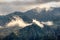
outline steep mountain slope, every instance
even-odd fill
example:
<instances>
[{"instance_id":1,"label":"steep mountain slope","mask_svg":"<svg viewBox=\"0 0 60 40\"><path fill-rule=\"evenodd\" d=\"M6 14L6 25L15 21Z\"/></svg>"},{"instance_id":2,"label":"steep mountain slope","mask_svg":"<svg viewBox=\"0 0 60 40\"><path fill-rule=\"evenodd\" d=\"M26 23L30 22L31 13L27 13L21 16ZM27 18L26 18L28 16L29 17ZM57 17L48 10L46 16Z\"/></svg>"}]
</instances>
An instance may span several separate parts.
<instances>
[{"instance_id":1,"label":"steep mountain slope","mask_svg":"<svg viewBox=\"0 0 60 40\"><path fill-rule=\"evenodd\" d=\"M8 36L3 39L4 40L55 40L56 39L53 29L52 29L49 27L45 25L45 27L41 29L38 25L34 24L31 25L26 27L22 29L16 31L12 33ZM52 39L52 37L53 37L53 38Z\"/></svg>"}]
</instances>

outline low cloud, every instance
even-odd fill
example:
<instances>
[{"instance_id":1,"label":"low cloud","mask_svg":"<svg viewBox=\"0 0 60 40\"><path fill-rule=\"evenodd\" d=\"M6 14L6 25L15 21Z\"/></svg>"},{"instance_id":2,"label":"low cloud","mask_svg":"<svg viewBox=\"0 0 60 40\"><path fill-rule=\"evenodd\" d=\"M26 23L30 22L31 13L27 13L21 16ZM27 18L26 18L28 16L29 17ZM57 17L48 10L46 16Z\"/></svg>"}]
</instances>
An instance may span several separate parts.
<instances>
[{"instance_id":1,"label":"low cloud","mask_svg":"<svg viewBox=\"0 0 60 40\"><path fill-rule=\"evenodd\" d=\"M43 28L45 26L43 25L51 26L55 24L51 21L43 22L38 21L35 19L33 19L33 23L37 24L39 27Z\"/></svg>"},{"instance_id":2,"label":"low cloud","mask_svg":"<svg viewBox=\"0 0 60 40\"><path fill-rule=\"evenodd\" d=\"M35 19L33 19L33 23L37 24L39 27L43 28L45 26L43 24Z\"/></svg>"},{"instance_id":3,"label":"low cloud","mask_svg":"<svg viewBox=\"0 0 60 40\"><path fill-rule=\"evenodd\" d=\"M32 23L27 23L23 21L23 19L17 16L12 17L16 19L15 20L11 20L10 22L6 24L7 27L11 27L18 26L21 28L23 28L27 26L32 25Z\"/></svg>"},{"instance_id":4,"label":"low cloud","mask_svg":"<svg viewBox=\"0 0 60 40\"><path fill-rule=\"evenodd\" d=\"M48 22L40 22L43 24L50 26L54 25L55 24L51 21L46 21Z\"/></svg>"}]
</instances>

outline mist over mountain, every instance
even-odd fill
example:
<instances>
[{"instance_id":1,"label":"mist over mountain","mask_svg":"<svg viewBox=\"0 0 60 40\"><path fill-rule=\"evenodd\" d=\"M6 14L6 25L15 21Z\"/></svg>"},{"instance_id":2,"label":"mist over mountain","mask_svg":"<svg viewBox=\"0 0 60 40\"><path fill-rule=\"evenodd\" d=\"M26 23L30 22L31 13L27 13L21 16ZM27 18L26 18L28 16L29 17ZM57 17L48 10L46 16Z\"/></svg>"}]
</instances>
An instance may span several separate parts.
<instances>
[{"instance_id":1,"label":"mist over mountain","mask_svg":"<svg viewBox=\"0 0 60 40\"><path fill-rule=\"evenodd\" d=\"M4 28L0 28L0 39L5 40L59 40L60 36L60 8L52 7L50 7L52 8L46 11L46 9L45 8L41 9L40 8L36 8L29 10L26 12L14 12L7 15L1 16L0 17L0 26ZM41 25L43 25L42 29L41 26ZM52 10L51 11L51 9L52 9ZM33 21L33 19L34 19L34 20ZM23 24L22 25L22 23L23 23ZM8 26L7 27L7 25L8 25ZM2 35L2 33L3 33L3 34Z\"/></svg>"},{"instance_id":2,"label":"mist over mountain","mask_svg":"<svg viewBox=\"0 0 60 40\"><path fill-rule=\"evenodd\" d=\"M0 16L1 23L0 21L0 26L2 26L11 21L12 19L15 20L13 16L17 16L21 17L24 21L28 22L28 23L32 21L31 19L30 19L22 13L20 12L15 12L4 16Z\"/></svg>"},{"instance_id":3,"label":"mist over mountain","mask_svg":"<svg viewBox=\"0 0 60 40\"><path fill-rule=\"evenodd\" d=\"M55 38L54 30L47 26L46 26L42 29L37 25L36 24L32 24L32 25L26 27L22 29L16 31L10 34L10 35L3 39L4 40L15 40L13 39L18 40L46 40L44 39L48 40L50 39L51 40L55 40L56 36ZM48 35L49 35L49 36L48 37ZM52 39L52 37L53 37L53 38Z\"/></svg>"}]
</instances>

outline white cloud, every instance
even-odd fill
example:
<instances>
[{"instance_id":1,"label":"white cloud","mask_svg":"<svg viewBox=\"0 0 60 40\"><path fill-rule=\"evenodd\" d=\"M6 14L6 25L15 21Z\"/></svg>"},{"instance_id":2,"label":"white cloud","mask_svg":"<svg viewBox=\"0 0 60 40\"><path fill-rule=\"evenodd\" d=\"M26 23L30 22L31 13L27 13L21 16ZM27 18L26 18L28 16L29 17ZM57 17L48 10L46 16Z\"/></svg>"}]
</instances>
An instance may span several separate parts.
<instances>
[{"instance_id":1,"label":"white cloud","mask_svg":"<svg viewBox=\"0 0 60 40\"><path fill-rule=\"evenodd\" d=\"M36 6L42 9L43 8L45 8L47 12L49 10L53 10L52 6L53 7L57 7L56 8L60 7L60 2L47 2L49 3L44 3Z\"/></svg>"},{"instance_id":2,"label":"white cloud","mask_svg":"<svg viewBox=\"0 0 60 40\"><path fill-rule=\"evenodd\" d=\"M43 24L50 26L54 25L55 24L51 21L46 21L48 22L40 22Z\"/></svg>"},{"instance_id":3,"label":"white cloud","mask_svg":"<svg viewBox=\"0 0 60 40\"><path fill-rule=\"evenodd\" d=\"M40 8L47 7L45 8L54 7L60 7L60 2L47 2L49 3L45 3L40 5L42 7Z\"/></svg>"},{"instance_id":4,"label":"white cloud","mask_svg":"<svg viewBox=\"0 0 60 40\"><path fill-rule=\"evenodd\" d=\"M14 16L15 20L11 20L10 22L5 25L8 27L12 27L17 25L18 26L22 28L26 27L27 26L32 25L32 23L27 23L23 21L23 19L17 16Z\"/></svg>"},{"instance_id":5,"label":"white cloud","mask_svg":"<svg viewBox=\"0 0 60 40\"><path fill-rule=\"evenodd\" d=\"M38 7L41 9L45 8L47 12L49 10L53 10L52 6L53 7L57 7L56 8L60 7L60 2L47 2L49 3L44 3L31 6L29 7L32 9ZM28 11L28 10L27 9L27 11Z\"/></svg>"},{"instance_id":6,"label":"white cloud","mask_svg":"<svg viewBox=\"0 0 60 40\"><path fill-rule=\"evenodd\" d=\"M37 24L39 27L43 28L45 26L43 24L35 19L33 19L33 23Z\"/></svg>"},{"instance_id":7,"label":"white cloud","mask_svg":"<svg viewBox=\"0 0 60 40\"><path fill-rule=\"evenodd\" d=\"M55 24L51 21L43 22L38 21L35 19L33 19L33 23L34 23L41 27L42 29L44 26L45 25L51 26Z\"/></svg>"}]
</instances>

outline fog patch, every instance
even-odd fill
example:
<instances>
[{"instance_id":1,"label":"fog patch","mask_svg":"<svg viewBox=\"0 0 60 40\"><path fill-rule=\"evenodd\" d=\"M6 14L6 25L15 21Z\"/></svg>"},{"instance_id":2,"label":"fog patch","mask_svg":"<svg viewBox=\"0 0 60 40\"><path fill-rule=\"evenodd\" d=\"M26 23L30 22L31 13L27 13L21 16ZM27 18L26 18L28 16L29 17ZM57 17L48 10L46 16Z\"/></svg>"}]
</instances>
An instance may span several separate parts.
<instances>
[{"instance_id":1,"label":"fog patch","mask_svg":"<svg viewBox=\"0 0 60 40\"><path fill-rule=\"evenodd\" d=\"M36 20L37 19L33 19L33 23L37 24L39 27L43 28L44 26L41 22Z\"/></svg>"},{"instance_id":2,"label":"fog patch","mask_svg":"<svg viewBox=\"0 0 60 40\"><path fill-rule=\"evenodd\" d=\"M27 23L23 21L23 19L17 16L12 17L16 19L14 21L13 19L8 23L5 25L8 27L12 27L17 25L18 26L22 28L23 28L27 26L32 25L32 23Z\"/></svg>"},{"instance_id":3,"label":"fog patch","mask_svg":"<svg viewBox=\"0 0 60 40\"><path fill-rule=\"evenodd\" d=\"M54 25L55 24L51 21L46 21L48 22L40 22L43 24L50 26Z\"/></svg>"}]
</instances>

